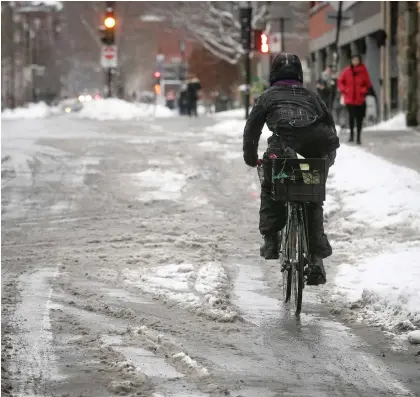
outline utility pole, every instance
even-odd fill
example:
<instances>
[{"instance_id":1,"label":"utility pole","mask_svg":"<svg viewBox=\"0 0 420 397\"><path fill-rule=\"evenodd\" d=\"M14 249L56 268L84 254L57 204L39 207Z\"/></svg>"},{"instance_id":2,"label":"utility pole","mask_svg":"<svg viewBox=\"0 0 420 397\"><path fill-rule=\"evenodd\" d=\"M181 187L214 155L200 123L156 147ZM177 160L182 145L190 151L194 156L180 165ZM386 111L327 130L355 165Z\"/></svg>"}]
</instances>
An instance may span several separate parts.
<instances>
[{"instance_id":1,"label":"utility pole","mask_svg":"<svg viewBox=\"0 0 420 397\"><path fill-rule=\"evenodd\" d=\"M329 103L326 104L328 109L332 110L335 98L336 92L337 82L338 76L339 54L339 43L343 11L342 13L343 2L339 0L339 4L336 21L336 34L334 46L333 59L332 66L333 80L333 84L330 90L330 96Z\"/></svg>"},{"instance_id":2,"label":"utility pole","mask_svg":"<svg viewBox=\"0 0 420 397\"><path fill-rule=\"evenodd\" d=\"M11 53L10 57L11 63L11 69L10 92L11 90L10 99L10 105L11 109L14 109L16 104L16 61L15 57L16 49L16 26L15 28L16 19L15 8L14 10L15 5L10 5L11 9L11 27L12 25L11 34Z\"/></svg>"},{"instance_id":3,"label":"utility pole","mask_svg":"<svg viewBox=\"0 0 420 397\"><path fill-rule=\"evenodd\" d=\"M103 26L99 27L102 35L101 40L103 44L102 49L102 57L101 61L102 65L106 71L107 96L109 99L112 95L112 78L113 74L112 69L117 67L117 47L115 44L115 30L116 26L115 9L115 1L106 1L106 8L104 18Z\"/></svg>"},{"instance_id":4,"label":"utility pole","mask_svg":"<svg viewBox=\"0 0 420 397\"><path fill-rule=\"evenodd\" d=\"M285 45L285 19L286 18L282 17L278 20L280 20L280 25L281 43L281 52L286 52Z\"/></svg>"},{"instance_id":5,"label":"utility pole","mask_svg":"<svg viewBox=\"0 0 420 397\"><path fill-rule=\"evenodd\" d=\"M249 115L250 97L251 73L250 55L251 49L252 17L252 6L250 0L245 2L240 2L240 12L241 34L241 40L242 46L245 52L244 60L245 72L245 88L246 86L245 95L245 119L247 119Z\"/></svg>"},{"instance_id":6,"label":"utility pole","mask_svg":"<svg viewBox=\"0 0 420 397\"><path fill-rule=\"evenodd\" d=\"M417 40L419 33L419 12L417 2L407 1L406 3L408 20L407 29L407 50L406 54L407 60L407 78L408 82L407 93L407 106L406 123L408 127L418 126L420 122L419 117L419 112L418 89L420 88L418 82L418 64L419 62L417 58Z\"/></svg>"}]
</instances>

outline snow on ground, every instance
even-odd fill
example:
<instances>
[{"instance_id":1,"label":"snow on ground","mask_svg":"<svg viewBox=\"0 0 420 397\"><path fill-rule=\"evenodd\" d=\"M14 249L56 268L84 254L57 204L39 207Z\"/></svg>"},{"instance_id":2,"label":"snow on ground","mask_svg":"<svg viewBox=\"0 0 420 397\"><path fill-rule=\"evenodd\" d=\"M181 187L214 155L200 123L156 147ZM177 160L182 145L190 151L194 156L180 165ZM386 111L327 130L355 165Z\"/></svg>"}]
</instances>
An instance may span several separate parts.
<instances>
[{"instance_id":1,"label":"snow on ground","mask_svg":"<svg viewBox=\"0 0 420 397\"><path fill-rule=\"evenodd\" d=\"M420 230L420 221L419 217L420 211L420 174L413 170L393 164L361 149L342 144L338 152L335 165L331 168L329 182L329 188L341 192L345 211L352 212L349 219L366 223L375 228L381 228L389 226L403 225Z\"/></svg>"},{"instance_id":2,"label":"snow on ground","mask_svg":"<svg viewBox=\"0 0 420 397\"><path fill-rule=\"evenodd\" d=\"M57 108L53 108L48 106L47 104L43 102L37 103L31 103L26 107L18 107L13 110L9 109L4 110L1 115L2 120L7 120L30 119L35 119L44 118L58 112Z\"/></svg>"},{"instance_id":3,"label":"snow on ground","mask_svg":"<svg viewBox=\"0 0 420 397\"><path fill-rule=\"evenodd\" d=\"M137 104L114 98L110 98L108 99L96 100L85 103L82 110L79 112L79 116L83 118L106 121L107 120L131 120L158 117L156 118L172 117L177 113L161 105L157 105Z\"/></svg>"},{"instance_id":4,"label":"snow on ground","mask_svg":"<svg viewBox=\"0 0 420 397\"><path fill-rule=\"evenodd\" d=\"M213 116L217 119L225 119L223 118L230 119L239 119L244 120L245 114L245 109L243 108L238 108L240 109L235 109L214 113L215 114ZM251 110L253 108L250 108L250 112Z\"/></svg>"},{"instance_id":5,"label":"snow on ground","mask_svg":"<svg viewBox=\"0 0 420 397\"><path fill-rule=\"evenodd\" d=\"M180 264L171 264L158 267L143 268L136 270L126 269L124 272L125 282L139 288L143 291L164 298L168 304L176 304L219 321L231 321L235 318L237 314L229 308L226 292L229 285L229 279L221 263L211 262L196 266L184 263Z\"/></svg>"},{"instance_id":6,"label":"snow on ground","mask_svg":"<svg viewBox=\"0 0 420 397\"><path fill-rule=\"evenodd\" d=\"M383 326L387 329L396 330L402 325L407 330L411 330L416 327L420 328L420 247L404 247L404 244L394 247L395 252L388 252L368 258L356 264L345 263L341 265L335 280L337 286L336 293L344 297L361 309L358 313L359 319Z\"/></svg>"},{"instance_id":7,"label":"snow on ground","mask_svg":"<svg viewBox=\"0 0 420 397\"><path fill-rule=\"evenodd\" d=\"M416 344L420 344L420 330L416 330L414 331L410 331L412 332L408 333L408 339L410 343Z\"/></svg>"},{"instance_id":8,"label":"snow on ground","mask_svg":"<svg viewBox=\"0 0 420 397\"><path fill-rule=\"evenodd\" d=\"M375 125L368 127L367 127L363 130L367 131L399 131L408 129L410 128L406 126L406 117L405 113L399 113L387 121L385 121L381 122Z\"/></svg>"},{"instance_id":9,"label":"snow on ground","mask_svg":"<svg viewBox=\"0 0 420 397\"><path fill-rule=\"evenodd\" d=\"M173 200L178 199L181 195L181 191L186 184L187 176L185 175L166 170L165 171L154 169L150 169L139 173L130 175L135 184L141 185L140 194L137 199L141 201L160 200Z\"/></svg>"},{"instance_id":10,"label":"snow on ground","mask_svg":"<svg viewBox=\"0 0 420 397\"><path fill-rule=\"evenodd\" d=\"M392 240L367 238L361 240L357 235L358 228L362 226L368 230L377 230L378 236L386 228L390 230L409 229L420 230L420 174L413 170L390 163L359 148L346 145L342 145L339 149L335 165L331 168L328 183L328 191L331 196L338 195L340 209L347 215L342 219L346 229L354 231L351 241L335 241L334 246L338 249L343 248L353 260L349 263L344 263L339 266L335 281L335 296L333 300L343 300L355 307L358 320L381 326L390 331L406 331L420 326L420 246L418 242L399 244ZM326 197L326 213L333 212L331 205L336 208L337 202Z\"/></svg>"}]
</instances>

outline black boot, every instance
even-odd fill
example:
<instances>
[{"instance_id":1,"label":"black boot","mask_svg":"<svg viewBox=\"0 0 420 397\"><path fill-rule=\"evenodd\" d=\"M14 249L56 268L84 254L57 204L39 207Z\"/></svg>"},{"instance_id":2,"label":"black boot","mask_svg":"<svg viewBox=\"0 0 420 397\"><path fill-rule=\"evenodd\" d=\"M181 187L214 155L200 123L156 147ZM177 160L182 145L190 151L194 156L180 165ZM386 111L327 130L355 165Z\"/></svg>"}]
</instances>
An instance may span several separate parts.
<instances>
[{"instance_id":1,"label":"black boot","mask_svg":"<svg viewBox=\"0 0 420 397\"><path fill-rule=\"evenodd\" d=\"M360 145L361 145L361 131L358 131L357 136L357 144Z\"/></svg>"},{"instance_id":2,"label":"black boot","mask_svg":"<svg viewBox=\"0 0 420 397\"><path fill-rule=\"evenodd\" d=\"M350 133L349 141L347 142L353 142L354 140L354 133L352 130Z\"/></svg>"},{"instance_id":3,"label":"black boot","mask_svg":"<svg viewBox=\"0 0 420 397\"><path fill-rule=\"evenodd\" d=\"M272 260L277 259L279 258L278 245L278 239L277 234L273 234L275 235L267 235L263 236L264 240L264 242L260 249L260 256L264 257L267 260Z\"/></svg>"},{"instance_id":4,"label":"black boot","mask_svg":"<svg viewBox=\"0 0 420 397\"><path fill-rule=\"evenodd\" d=\"M307 276L307 285L310 285L315 286L325 284L327 280L326 279L326 274L325 269L323 263L323 259L317 256L313 256L312 261L312 262L309 267L309 273Z\"/></svg>"}]
</instances>

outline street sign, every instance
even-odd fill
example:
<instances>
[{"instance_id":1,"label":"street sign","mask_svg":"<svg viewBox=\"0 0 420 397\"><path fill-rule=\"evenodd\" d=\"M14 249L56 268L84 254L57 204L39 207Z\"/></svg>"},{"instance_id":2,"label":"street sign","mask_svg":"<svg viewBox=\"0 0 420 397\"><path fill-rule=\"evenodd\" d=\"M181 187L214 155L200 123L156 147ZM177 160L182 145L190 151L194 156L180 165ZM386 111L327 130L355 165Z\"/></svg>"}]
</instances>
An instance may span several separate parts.
<instances>
[{"instance_id":1,"label":"street sign","mask_svg":"<svg viewBox=\"0 0 420 397\"><path fill-rule=\"evenodd\" d=\"M353 25L353 14L349 12L342 12L341 21L341 26L344 27L349 27ZM336 24L337 22L338 13L334 12L328 12L326 18L327 25L328 24Z\"/></svg>"},{"instance_id":2,"label":"street sign","mask_svg":"<svg viewBox=\"0 0 420 397\"><path fill-rule=\"evenodd\" d=\"M103 45L101 51L101 66L104 68L117 68L118 64L117 57L117 46L115 45Z\"/></svg>"},{"instance_id":3,"label":"street sign","mask_svg":"<svg viewBox=\"0 0 420 397\"><path fill-rule=\"evenodd\" d=\"M281 44L281 34L280 32L270 33L269 44L270 42L270 52L273 53L279 53L282 51Z\"/></svg>"}]
</instances>

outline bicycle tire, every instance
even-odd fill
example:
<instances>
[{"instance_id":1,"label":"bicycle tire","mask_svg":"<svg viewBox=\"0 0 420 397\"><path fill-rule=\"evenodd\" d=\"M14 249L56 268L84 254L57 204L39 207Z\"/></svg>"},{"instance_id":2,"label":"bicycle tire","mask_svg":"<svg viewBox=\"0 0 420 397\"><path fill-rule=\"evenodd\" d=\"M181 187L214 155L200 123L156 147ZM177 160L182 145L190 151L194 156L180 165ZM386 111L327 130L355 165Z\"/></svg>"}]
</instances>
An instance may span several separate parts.
<instances>
[{"instance_id":1,"label":"bicycle tire","mask_svg":"<svg viewBox=\"0 0 420 397\"><path fill-rule=\"evenodd\" d=\"M305 262L304 251L305 229L303 219L299 213L298 220L298 228L297 261L295 265L295 275L297 283L297 289L295 297L295 314L296 316L300 315L302 309L302 305L304 284L304 272Z\"/></svg>"},{"instance_id":2,"label":"bicycle tire","mask_svg":"<svg viewBox=\"0 0 420 397\"><path fill-rule=\"evenodd\" d=\"M281 254L281 267L285 266L285 261L289 262L283 270L282 268L283 280L283 296L286 303L290 301L292 284L292 275L289 255L290 249L288 245L291 240L289 237L288 239L286 231L281 231L281 245L282 249Z\"/></svg>"}]
</instances>

